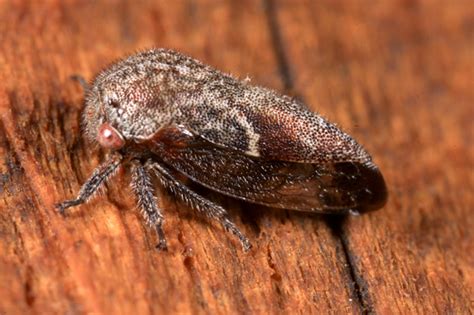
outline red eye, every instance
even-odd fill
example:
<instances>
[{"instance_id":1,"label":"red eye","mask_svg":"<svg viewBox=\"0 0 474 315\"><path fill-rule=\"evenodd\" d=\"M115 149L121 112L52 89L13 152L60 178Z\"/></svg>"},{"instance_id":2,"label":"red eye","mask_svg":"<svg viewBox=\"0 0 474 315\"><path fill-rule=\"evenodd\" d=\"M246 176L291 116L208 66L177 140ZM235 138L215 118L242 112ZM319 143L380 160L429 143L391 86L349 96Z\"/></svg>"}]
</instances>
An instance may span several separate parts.
<instances>
[{"instance_id":1,"label":"red eye","mask_svg":"<svg viewBox=\"0 0 474 315\"><path fill-rule=\"evenodd\" d=\"M123 138L118 131L107 123L103 123L99 128L97 139L97 140L102 147L109 149L120 149L125 143L124 139Z\"/></svg>"}]
</instances>

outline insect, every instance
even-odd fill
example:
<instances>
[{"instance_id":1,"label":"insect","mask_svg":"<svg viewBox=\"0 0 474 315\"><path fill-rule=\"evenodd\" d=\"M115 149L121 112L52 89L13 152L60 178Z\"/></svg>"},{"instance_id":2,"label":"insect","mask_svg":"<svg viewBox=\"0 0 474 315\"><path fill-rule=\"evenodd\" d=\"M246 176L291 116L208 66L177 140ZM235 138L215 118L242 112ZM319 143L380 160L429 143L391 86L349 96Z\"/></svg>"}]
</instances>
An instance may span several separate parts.
<instances>
[{"instance_id":1,"label":"insect","mask_svg":"<svg viewBox=\"0 0 474 315\"><path fill-rule=\"evenodd\" d=\"M190 189L182 180L183 175L196 183L223 194L257 204L293 210L334 214L361 213L381 208L387 200L387 191L383 176L368 154L354 139L320 116L313 113L291 98L265 88L253 86L216 70L178 52L162 49L152 49L121 60L99 73L91 85L85 84L85 109L83 115L83 124L88 138L110 152L105 162L98 167L83 185L75 199L64 201L56 206L62 214L67 208L87 202L101 186L114 175L120 167L130 166L132 187L142 214L148 225L155 228L158 239L157 249L167 249L167 244L162 227L164 219L155 194L153 180L157 180L161 185L190 206L216 220L239 239L245 251L251 247L250 242L230 219L225 209Z\"/></svg>"}]
</instances>

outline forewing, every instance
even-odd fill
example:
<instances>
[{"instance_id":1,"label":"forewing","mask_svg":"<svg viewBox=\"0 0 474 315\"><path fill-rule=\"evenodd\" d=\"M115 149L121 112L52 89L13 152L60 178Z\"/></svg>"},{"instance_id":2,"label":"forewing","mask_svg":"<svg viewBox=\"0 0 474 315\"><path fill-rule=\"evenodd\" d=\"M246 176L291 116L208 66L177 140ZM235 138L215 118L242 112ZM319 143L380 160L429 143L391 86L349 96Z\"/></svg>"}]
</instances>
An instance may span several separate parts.
<instances>
[{"instance_id":1,"label":"forewing","mask_svg":"<svg viewBox=\"0 0 474 315\"><path fill-rule=\"evenodd\" d=\"M200 184L218 192L254 203L275 207L304 211L323 212L345 212L349 210L360 211L372 210L377 202L376 208L380 207L380 195L385 189L384 184L380 192L380 181L375 175L380 175L377 169L372 169L357 163L345 162L334 164L327 163L323 164L299 163L269 160L249 156L237 151L218 146L194 134L183 127L173 126L159 131L151 141L150 146L153 152L167 164Z\"/></svg>"},{"instance_id":2,"label":"forewing","mask_svg":"<svg viewBox=\"0 0 474 315\"><path fill-rule=\"evenodd\" d=\"M252 156L266 159L302 163L314 163L341 162L349 160L363 163L371 160L369 155L354 139L330 122L306 109L303 105L294 100L270 90L245 84L226 76L220 75L209 81L196 92L182 96L179 104L187 104L186 109L180 109L180 120L186 121L186 126L196 134L214 144Z\"/></svg>"}]
</instances>

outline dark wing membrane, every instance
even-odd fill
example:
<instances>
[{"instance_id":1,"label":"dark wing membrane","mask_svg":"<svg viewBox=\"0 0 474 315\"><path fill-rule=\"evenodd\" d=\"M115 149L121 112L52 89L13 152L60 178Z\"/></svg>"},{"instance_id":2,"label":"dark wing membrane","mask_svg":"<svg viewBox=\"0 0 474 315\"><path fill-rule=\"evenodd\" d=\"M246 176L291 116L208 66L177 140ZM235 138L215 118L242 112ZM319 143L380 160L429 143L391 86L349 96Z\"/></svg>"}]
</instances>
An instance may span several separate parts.
<instances>
[{"instance_id":1,"label":"dark wing membrane","mask_svg":"<svg viewBox=\"0 0 474 315\"><path fill-rule=\"evenodd\" d=\"M275 207L302 211L339 213L351 210L361 212L375 209L383 206L386 196L385 184L379 172L375 167L367 166L358 163L346 162L322 165L277 161L270 161L248 156L236 151L217 146L179 126L162 129L152 140L152 151L167 164L200 184L218 192L254 203Z\"/></svg>"}]
</instances>

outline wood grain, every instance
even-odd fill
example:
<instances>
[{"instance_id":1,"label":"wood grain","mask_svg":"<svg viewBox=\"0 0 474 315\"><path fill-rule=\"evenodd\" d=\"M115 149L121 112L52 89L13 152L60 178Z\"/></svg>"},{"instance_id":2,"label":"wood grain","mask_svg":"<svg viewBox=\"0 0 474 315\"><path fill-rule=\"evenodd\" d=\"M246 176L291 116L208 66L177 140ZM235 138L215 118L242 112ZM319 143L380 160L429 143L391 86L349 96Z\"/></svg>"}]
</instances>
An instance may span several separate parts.
<instances>
[{"instance_id":1,"label":"wood grain","mask_svg":"<svg viewBox=\"0 0 474 315\"><path fill-rule=\"evenodd\" d=\"M342 236L357 283L361 301L366 310L378 313L433 314L468 314L473 308L474 270L474 220L472 215L474 178L473 87L473 6L460 1L402 2L380 2L376 5L362 6L357 2L351 4L340 2L325 3L278 1L275 6L282 35L282 45L290 65L295 88L314 109L338 122L365 144L385 174L390 192L390 201L382 211L349 221Z\"/></svg>"},{"instance_id":2,"label":"wood grain","mask_svg":"<svg viewBox=\"0 0 474 315\"><path fill-rule=\"evenodd\" d=\"M99 2L86 1L4 2L0 3L0 181L0 314L88 313L109 314L214 313L218 314L319 313L470 313L472 307L474 283L473 228L474 149L473 144L473 6L467 1L444 2L386 1L375 5L359 1L201 1ZM159 198L166 216L165 230L170 249L165 253L154 251L155 235L143 224L128 187L128 173L123 173L95 200L74 210L65 220L54 211L53 203L73 196L105 154L86 143L79 132L83 92L69 77L78 73L89 79L111 61L146 47L165 47L177 49L238 77L250 76L254 83L290 93L304 100L307 105L339 124L368 148L386 176L391 195L388 205L379 212L341 222L330 218L282 211L247 204L206 192L230 211L232 217L253 242L254 249L246 254L232 237L165 193Z\"/></svg>"}]
</instances>

